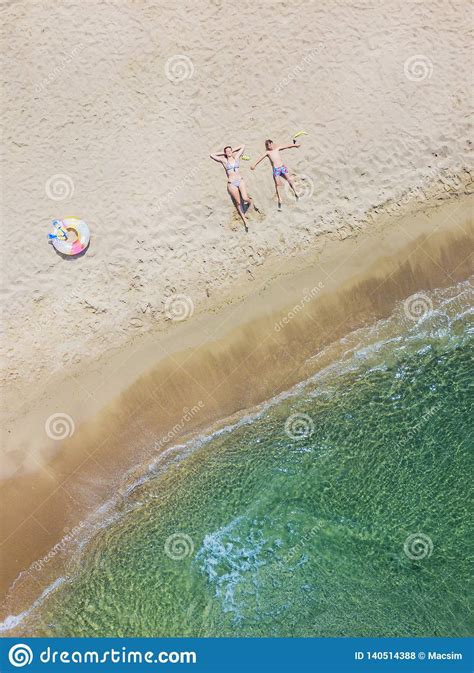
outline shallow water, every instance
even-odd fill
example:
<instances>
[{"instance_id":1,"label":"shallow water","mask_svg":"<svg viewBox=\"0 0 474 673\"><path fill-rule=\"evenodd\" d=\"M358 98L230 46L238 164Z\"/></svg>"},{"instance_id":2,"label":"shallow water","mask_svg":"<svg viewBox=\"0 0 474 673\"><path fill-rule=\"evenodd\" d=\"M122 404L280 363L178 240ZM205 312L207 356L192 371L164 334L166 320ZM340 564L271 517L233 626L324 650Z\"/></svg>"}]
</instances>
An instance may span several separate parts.
<instances>
[{"instance_id":1,"label":"shallow water","mask_svg":"<svg viewBox=\"0 0 474 673\"><path fill-rule=\"evenodd\" d=\"M391 318L351 334L337 345L346 352L333 365L224 431L193 442L157 464L123 497L119 519L99 530L70 564L68 576L20 625L27 634L66 636L425 636L429 635L466 636L472 629L472 613L468 598L470 540L473 536L468 512L471 493L473 426L468 394L472 371L473 336L472 287L467 281L449 289L424 294L420 319L414 319L415 308L401 304Z\"/></svg>"}]
</instances>

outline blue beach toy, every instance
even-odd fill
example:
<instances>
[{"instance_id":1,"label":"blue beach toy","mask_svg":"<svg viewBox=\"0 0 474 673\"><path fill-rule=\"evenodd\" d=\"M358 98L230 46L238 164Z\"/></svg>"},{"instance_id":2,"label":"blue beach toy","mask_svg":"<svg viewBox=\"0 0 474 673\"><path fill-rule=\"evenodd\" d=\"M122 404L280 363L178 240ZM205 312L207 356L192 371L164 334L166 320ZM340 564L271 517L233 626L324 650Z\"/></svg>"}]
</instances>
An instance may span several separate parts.
<instances>
[{"instance_id":1,"label":"blue beach toy","mask_svg":"<svg viewBox=\"0 0 474 673\"><path fill-rule=\"evenodd\" d=\"M52 221L52 225L54 229L53 233L49 233L48 236L49 240L57 239L62 240L67 240L67 233L63 226L63 222L56 219Z\"/></svg>"}]
</instances>

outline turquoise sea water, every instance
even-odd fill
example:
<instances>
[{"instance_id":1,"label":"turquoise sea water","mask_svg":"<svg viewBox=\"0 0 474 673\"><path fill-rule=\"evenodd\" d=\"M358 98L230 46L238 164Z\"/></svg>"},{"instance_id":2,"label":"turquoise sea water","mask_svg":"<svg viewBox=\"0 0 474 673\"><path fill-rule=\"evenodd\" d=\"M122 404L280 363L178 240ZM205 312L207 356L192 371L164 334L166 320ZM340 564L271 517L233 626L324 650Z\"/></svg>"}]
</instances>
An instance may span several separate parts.
<instances>
[{"instance_id":1,"label":"turquoise sea water","mask_svg":"<svg viewBox=\"0 0 474 673\"><path fill-rule=\"evenodd\" d=\"M470 545L473 535L469 514L473 468L473 426L469 395L473 356L472 287L467 281L455 287L422 294L420 319L415 319L408 304L398 306L393 316L347 337L339 346L346 354L321 373L227 428L179 449L151 467L146 476L122 499L119 518L96 532L83 547L64 582L23 620L24 632L32 635L90 636L466 636L472 631L472 607L469 603Z\"/></svg>"}]
</instances>

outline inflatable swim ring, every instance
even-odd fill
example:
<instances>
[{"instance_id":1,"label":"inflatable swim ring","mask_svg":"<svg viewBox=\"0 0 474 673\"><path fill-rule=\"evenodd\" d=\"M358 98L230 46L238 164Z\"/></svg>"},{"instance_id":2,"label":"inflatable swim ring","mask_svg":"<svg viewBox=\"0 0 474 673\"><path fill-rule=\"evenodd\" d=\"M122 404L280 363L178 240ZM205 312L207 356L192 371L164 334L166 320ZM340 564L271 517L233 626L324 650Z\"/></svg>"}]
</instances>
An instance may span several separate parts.
<instances>
[{"instance_id":1,"label":"inflatable swim ring","mask_svg":"<svg viewBox=\"0 0 474 673\"><path fill-rule=\"evenodd\" d=\"M52 224L53 232L49 234L49 238L56 250L62 254L71 256L78 255L86 249L90 240L90 232L86 223L82 220L76 217L67 217L62 220L53 220Z\"/></svg>"}]
</instances>

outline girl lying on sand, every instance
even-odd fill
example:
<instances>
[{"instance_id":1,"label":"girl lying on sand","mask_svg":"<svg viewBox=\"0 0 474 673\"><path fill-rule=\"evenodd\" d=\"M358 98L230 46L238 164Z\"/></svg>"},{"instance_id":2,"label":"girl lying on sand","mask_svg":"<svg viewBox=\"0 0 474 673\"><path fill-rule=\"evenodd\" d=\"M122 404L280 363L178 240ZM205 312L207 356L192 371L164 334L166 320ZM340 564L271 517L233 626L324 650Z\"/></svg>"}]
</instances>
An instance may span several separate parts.
<instances>
[{"instance_id":1,"label":"girl lying on sand","mask_svg":"<svg viewBox=\"0 0 474 673\"><path fill-rule=\"evenodd\" d=\"M210 158L217 162L221 163L225 169L227 177L227 189L242 220L246 231L248 231L248 221L245 215L244 207L247 203L248 208L253 207L257 210L254 205L252 199L248 194L244 179L239 172L240 160L246 145L242 144L233 149L231 146L226 146L223 152L211 154Z\"/></svg>"},{"instance_id":2,"label":"girl lying on sand","mask_svg":"<svg viewBox=\"0 0 474 673\"><path fill-rule=\"evenodd\" d=\"M292 148L299 148L300 144L295 143L281 146L275 146L272 140L269 139L265 141L265 147L267 151L259 158L251 168L251 170L255 170L256 166L265 158L268 157L272 166L273 171L273 175L278 203L278 209L281 210L281 204L282 204L279 190L280 182L280 177L283 177L289 184L297 200L299 197L296 191L292 180L289 175L287 167L283 163L279 153L280 151Z\"/></svg>"}]
</instances>

